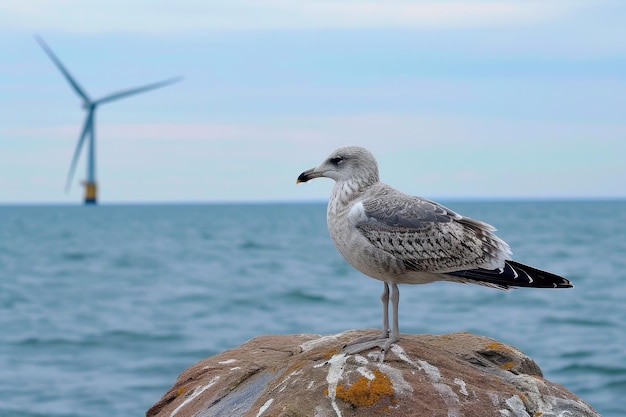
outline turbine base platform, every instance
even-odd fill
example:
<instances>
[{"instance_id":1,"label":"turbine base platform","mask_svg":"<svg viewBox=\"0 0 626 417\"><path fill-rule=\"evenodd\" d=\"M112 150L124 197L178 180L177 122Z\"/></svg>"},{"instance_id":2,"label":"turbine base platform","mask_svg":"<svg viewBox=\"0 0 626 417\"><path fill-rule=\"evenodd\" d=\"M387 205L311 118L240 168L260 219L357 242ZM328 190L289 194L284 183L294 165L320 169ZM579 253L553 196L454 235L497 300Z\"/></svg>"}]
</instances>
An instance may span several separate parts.
<instances>
[{"instance_id":1,"label":"turbine base platform","mask_svg":"<svg viewBox=\"0 0 626 417\"><path fill-rule=\"evenodd\" d=\"M94 182L84 182L85 189L85 193L84 204L87 205L96 205L97 203L97 184Z\"/></svg>"}]
</instances>

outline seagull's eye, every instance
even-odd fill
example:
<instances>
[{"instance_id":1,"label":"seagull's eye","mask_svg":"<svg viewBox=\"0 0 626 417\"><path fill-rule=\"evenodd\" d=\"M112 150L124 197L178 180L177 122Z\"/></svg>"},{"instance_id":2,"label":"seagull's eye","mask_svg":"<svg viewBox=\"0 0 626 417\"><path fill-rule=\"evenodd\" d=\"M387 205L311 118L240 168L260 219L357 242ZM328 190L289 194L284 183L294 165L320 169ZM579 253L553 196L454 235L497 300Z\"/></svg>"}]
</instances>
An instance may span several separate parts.
<instances>
[{"instance_id":1,"label":"seagull's eye","mask_svg":"<svg viewBox=\"0 0 626 417\"><path fill-rule=\"evenodd\" d=\"M343 157L339 156L338 156L331 158L329 161L335 165L339 165L342 161L343 163Z\"/></svg>"}]
</instances>

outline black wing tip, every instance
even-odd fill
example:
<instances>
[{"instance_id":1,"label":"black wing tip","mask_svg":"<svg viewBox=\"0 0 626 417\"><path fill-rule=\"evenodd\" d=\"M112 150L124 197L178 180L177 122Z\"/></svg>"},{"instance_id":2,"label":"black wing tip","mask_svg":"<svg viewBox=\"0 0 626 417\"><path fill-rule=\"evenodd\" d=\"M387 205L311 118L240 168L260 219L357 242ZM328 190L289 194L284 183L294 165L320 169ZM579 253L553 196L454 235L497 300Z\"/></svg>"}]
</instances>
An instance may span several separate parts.
<instances>
[{"instance_id":1,"label":"black wing tip","mask_svg":"<svg viewBox=\"0 0 626 417\"><path fill-rule=\"evenodd\" d=\"M563 277L552 275L554 277L558 277L558 279L549 279L546 281L550 282L552 282L552 288L572 288L574 287L573 283L569 280Z\"/></svg>"},{"instance_id":2,"label":"black wing tip","mask_svg":"<svg viewBox=\"0 0 626 417\"><path fill-rule=\"evenodd\" d=\"M558 275L519 263L515 261L506 261L504 269L489 270L479 269L460 271L450 273L448 274L464 278L471 282L478 284L494 286L504 289L517 287L536 288L573 288L572 281Z\"/></svg>"},{"instance_id":3,"label":"black wing tip","mask_svg":"<svg viewBox=\"0 0 626 417\"><path fill-rule=\"evenodd\" d=\"M573 286L571 281L561 276L545 271L514 261L506 261L506 263L514 269L516 273L520 273L524 274L529 278L529 282L522 286L541 288L572 288Z\"/></svg>"}]
</instances>

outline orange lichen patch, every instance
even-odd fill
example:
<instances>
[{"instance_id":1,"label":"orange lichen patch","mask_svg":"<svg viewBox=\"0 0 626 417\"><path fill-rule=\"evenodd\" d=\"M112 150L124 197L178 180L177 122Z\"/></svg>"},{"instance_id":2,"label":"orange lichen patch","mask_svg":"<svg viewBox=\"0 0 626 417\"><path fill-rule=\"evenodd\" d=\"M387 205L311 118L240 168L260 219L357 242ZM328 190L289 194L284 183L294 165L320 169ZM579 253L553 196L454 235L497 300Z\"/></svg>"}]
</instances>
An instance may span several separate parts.
<instances>
[{"instance_id":1,"label":"orange lichen patch","mask_svg":"<svg viewBox=\"0 0 626 417\"><path fill-rule=\"evenodd\" d=\"M346 388L342 385L338 385L336 389L336 396L348 403L356 407L371 406L378 402L382 397L389 396L393 396L393 383L385 374L378 370L373 370L374 378L371 380L363 376L358 379L352 386Z\"/></svg>"},{"instance_id":2,"label":"orange lichen patch","mask_svg":"<svg viewBox=\"0 0 626 417\"><path fill-rule=\"evenodd\" d=\"M513 351L509 347L501 343L497 342L494 341L487 344L485 348L488 350L490 350L510 352Z\"/></svg>"},{"instance_id":3,"label":"orange lichen patch","mask_svg":"<svg viewBox=\"0 0 626 417\"><path fill-rule=\"evenodd\" d=\"M515 367L515 363L511 361L504 363L500 365L499 364L499 368L503 369L508 371L514 368Z\"/></svg>"},{"instance_id":4,"label":"orange lichen patch","mask_svg":"<svg viewBox=\"0 0 626 417\"><path fill-rule=\"evenodd\" d=\"M534 417L539 417L543 415L543 412L539 411L538 411L534 413L533 416Z\"/></svg>"},{"instance_id":5,"label":"orange lichen patch","mask_svg":"<svg viewBox=\"0 0 626 417\"><path fill-rule=\"evenodd\" d=\"M180 386L176 391L176 395L179 396L187 392L188 389L187 386Z\"/></svg>"},{"instance_id":6,"label":"orange lichen patch","mask_svg":"<svg viewBox=\"0 0 626 417\"><path fill-rule=\"evenodd\" d=\"M336 348L332 348L334 349L326 350L328 351L324 352L323 357L326 359L330 359L334 356L339 353L340 350Z\"/></svg>"},{"instance_id":7,"label":"orange lichen patch","mask_svg":"<svg viewBox=\"0 0 626 417\"><path fill-rule=\"evenodd\" d=\"M306 365L306 362L304 361L296 361L295 363L288 368L283 372L283 375L289 375L300 370L300 369Z\"/></svg>"}]
</instances>

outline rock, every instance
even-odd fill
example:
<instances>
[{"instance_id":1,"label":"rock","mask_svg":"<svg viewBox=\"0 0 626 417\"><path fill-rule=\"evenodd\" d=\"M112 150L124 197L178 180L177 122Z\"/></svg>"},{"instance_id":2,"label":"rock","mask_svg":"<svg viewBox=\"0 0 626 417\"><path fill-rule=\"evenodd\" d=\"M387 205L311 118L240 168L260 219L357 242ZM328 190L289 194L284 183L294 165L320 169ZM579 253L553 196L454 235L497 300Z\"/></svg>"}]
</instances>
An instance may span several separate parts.
<instances>
[{"instance_id":1,"label":"rock","mask_svg":"<svg viewBox=\"0 0 626 417\"><path fill-rule=\"evenodd\" d=\"M349 331L334 335L273 335L257 337L238 347L201 361L183 372L170 390L146 412L146 417L212 417L217 416L286 417L417 416L472 417L476 416L533 417L569 416L574 417L600 416L593 408L564 388L543 378L541 370L534 361L515 348L492 339L467 333L456 333L444 335L406 335L384 355L375 349L356 355L346 355L340 351L345 342L374 331Z\"/></svg>"}]
</instances>

